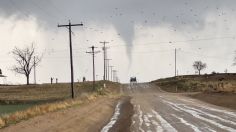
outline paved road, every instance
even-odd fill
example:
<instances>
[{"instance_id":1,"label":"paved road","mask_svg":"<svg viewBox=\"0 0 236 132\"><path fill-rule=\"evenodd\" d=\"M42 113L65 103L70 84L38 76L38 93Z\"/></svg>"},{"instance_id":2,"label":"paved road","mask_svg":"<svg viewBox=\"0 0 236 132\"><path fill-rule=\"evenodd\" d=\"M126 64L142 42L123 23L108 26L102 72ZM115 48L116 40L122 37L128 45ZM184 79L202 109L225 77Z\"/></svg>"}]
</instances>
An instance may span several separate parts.
<instances>
[{"instance_id":1,"label":"paved road","mask_svg":"<svg viewBox=\"0 0 236 132\"><path fill-rule=\"evenodd\" d=\"M200 132L224 132L228 131L232 132L236 132L236 112L225 108L219 107L212 105L193 99L177 94L173 94L164 92L150 84L137 84L135 85L127 85L127 87L123 89L125 93L132 97L131 102L134 107L134 114L132 120L131 131L140 132L158 131L159 132L177 132L175 131L184 132L193 132L191 131Z\"/></svg>"}]
</instances>

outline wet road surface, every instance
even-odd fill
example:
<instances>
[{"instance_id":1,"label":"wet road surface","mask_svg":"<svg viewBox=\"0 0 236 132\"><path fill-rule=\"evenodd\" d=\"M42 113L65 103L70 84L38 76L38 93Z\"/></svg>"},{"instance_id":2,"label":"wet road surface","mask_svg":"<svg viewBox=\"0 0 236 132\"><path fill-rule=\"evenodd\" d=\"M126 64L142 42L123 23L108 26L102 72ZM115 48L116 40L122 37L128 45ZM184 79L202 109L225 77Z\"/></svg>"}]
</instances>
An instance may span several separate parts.
<instances>
[{"instance_id":1,"label":"wet road surface","mask_svg":"<svg viewBox=\"0 0 236 132\"><path fill-rule=\"evenodd\" d=\"M177 94L163 92L158 88L148 83L142 84L127 85L123 88L123 92L131 97L131 103L133 104L134 112L132 118L131 131L138 132L178 132L236 132L236 113L235 111L202 102L188 97Z\"/></svg>"}]
</instances>

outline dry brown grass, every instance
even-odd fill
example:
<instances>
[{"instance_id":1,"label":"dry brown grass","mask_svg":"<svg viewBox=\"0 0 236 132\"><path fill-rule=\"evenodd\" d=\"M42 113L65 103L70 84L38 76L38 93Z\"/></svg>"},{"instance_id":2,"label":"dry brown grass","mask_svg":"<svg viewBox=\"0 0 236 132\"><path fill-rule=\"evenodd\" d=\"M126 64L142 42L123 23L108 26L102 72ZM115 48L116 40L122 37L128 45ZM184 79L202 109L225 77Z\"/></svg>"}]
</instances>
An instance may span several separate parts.
<instances>
[{"instance_id":1,"label":"dry brown grass","mask_svg":"<svg viewBox=\"0 0 236 132\"><path fill-rule=\"evenodd\" d=\"M16 123L22 120L24 120L40 115L64 109L77 105L83 104L83 103L95 100L98 96L97 94L90 94L92 95L88 95L86 98L80 99L76 99L74 100L70 99L63 101L53 103L49 103L40 105L34 106L23 111L18 111L12 114L6 115L2 117L0 117L0 128Z\"/></svg>"},{"instance_id":2,"label":"dry brown grass","mask_svg":"<svg viewBox=\"0 0 236 132\"><path fill-rule=\"evenodd\" d=\"M219 74L203 75L199 76L197 75L181 76L163 79L160 79L156 81L154 81L152 82L158 85L164 90L170 92L176 92L176 87L177 87L179 91L177 92L194 92L198 91L209 92L219 92L236 93L236 81L235 83L236 78L236 74L231 74L227 73L229 74Z\"/></svg>"},{"instance_id":3,"label":"dry brown grass","mask_svg":"<svg viewBox=\"0 0 236 132\"><path fill-rule=\"evenodd\" d=\"M13 100L21 102L22 101L27 101L46 100L53 100L66 98L70 97L70 85L68 84L52 84L54 85L46 84L43 84L39 85L30 85L8 86L0 86L0 100ZM76 82L75 86L76 90L81 89L83 86L81 84L77 84Z\"/></svg>"},{"instance_id":4,"label":"dry brown grass","mask_svg":"<svg viewBox=\"0 0 236 132\"><path fill-rule=\"evenodd\" d=\"M51 84L32 85L26 86L28 85L10 86L0 86L0 103L13 104L25 102L24 103L30 102L45 101L47 102L50 101L61 100L66 99L71 97L71 93L70 84L66 83L62 83L58 84ZM99 93L104 94L108 93L108 94L119 91L118 88L119 88L119 84L115 83L107 82L106 81L107 87L106 89L102 89L102 91L97 91L92 89L92 82L88 82L82 83L75 83L75 95L78 97L85 93L101 92ZM104 81L98 81L100 82L96 82L96 89L101 89L103 86Z\"/></svg>"},{"instance_id":5,"label":"dry brown grass","mask_svg":"<svg viewBox=\"0 0 236 132\"><path fill-rule=\"evenodd\" d=\"M8 125L16 123L36 116L55 111L63 109L91 101L96 100L97 97L102 96L106 96L110 98L120 96L119 91L120 84L116 83L106 82L107 86L106 89L102 88L104 82L98 82L96 85L96 91L92 90L92 85L91 81L86 83L77 83L75 87L76 87L76 93L79 93L76 99L65 99L66 98L70 97L69 90L70 92L69 84L57 84L51 85L45 84L41 85L23 86L15 86L7 87L6 89L0 88L0 93L1 100L11 100L15 101L16 100L21 102L22 101L33 101L44 100L59 99L63 97L64 99L63 101L60 101L43 104L34 106L22 111L18 111L12 114L6 115L0 117L0 128L8 126ZM6 96L1 96L1 95L5 95L6 94ZM8 97L7 95L8 93L9 95ZM67 93L64 92L66 91Z\"/></svg>"},{"instance_id":6,"label":"dry brown grass","mask_svg":"<svg viewBox=\"0 0 236 132\"><path fill-rule=\"evenodd\" d=\"M0 118L0 128L4 127L6 123L5 122L4 120Z\"/></svg>"}]
</instances>

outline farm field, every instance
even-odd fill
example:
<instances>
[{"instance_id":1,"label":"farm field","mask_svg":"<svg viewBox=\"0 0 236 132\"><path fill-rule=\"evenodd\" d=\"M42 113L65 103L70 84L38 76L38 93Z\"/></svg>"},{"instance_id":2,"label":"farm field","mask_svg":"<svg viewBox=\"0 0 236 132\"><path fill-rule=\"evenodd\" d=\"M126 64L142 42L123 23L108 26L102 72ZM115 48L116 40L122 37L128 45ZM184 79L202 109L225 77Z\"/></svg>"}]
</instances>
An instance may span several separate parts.
<instances>
[{"instance_id":1,"label":"farm field","mask_svg":"<svg viewBox=\"0 0 236 132\"><path fill-rule=\"evenodd\" d=\"M51 84L30 85L8 86L0 86L0 116L2 116L6 114L15 113L13 112L24 110L33 106L38 105L56 102L65 100L71 98L71 93L70 84L66 83L61 83L63 84ZM75 90L76 98L81 99L82 99L95 92L95 93L104 94L112 92L117 92L111 88L113 87L117 87L119 84L107 82L109 88L106 89L101 91L103 93L99 93L99 91L95 91L92 88L92 83L90 82L86 82L84 83L75 83ZM103 82L101 81L97 82L95 88L99 89L103 87Z\"/></svg>"}]
</instances>

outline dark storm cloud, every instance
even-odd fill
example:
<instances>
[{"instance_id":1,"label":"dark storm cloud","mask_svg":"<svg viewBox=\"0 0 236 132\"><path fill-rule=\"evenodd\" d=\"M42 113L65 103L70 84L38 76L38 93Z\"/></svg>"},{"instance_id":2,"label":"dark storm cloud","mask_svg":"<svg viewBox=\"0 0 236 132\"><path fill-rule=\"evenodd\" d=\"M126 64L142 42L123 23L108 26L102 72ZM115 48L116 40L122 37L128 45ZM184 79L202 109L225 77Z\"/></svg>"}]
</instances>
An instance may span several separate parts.
<instances>
[{"instance_id":1,"label":"dark storm cloud","mask_svg":"<svg viewBox=\"0 0 236 132\"><path fill-rule=\"evenodd\" d=\"M127 49L131 51L134 37L134 23L139 24L145 26L160 26L164 24L169 24L171 25L170 29L174 31L179 30L185 30L186 26L190 27L194 30L201 30L204 26L204 21L207 13L212 12L216 12L220 14L218 15L223 15L223 9L230 9L233 13L235 9L236 1L234 0L164 0L0 0L0 7L2 14L6 17L17 13L23 18L29 15L33 15L37 17L40 21L44 21L54 30L57 23L63 23L70 19L74 22L79 22L83 21L83 23L96 21L101 23L99 24L112 24L116 29L118 33L130 48Z\"/></svg>"}]
</instances>

